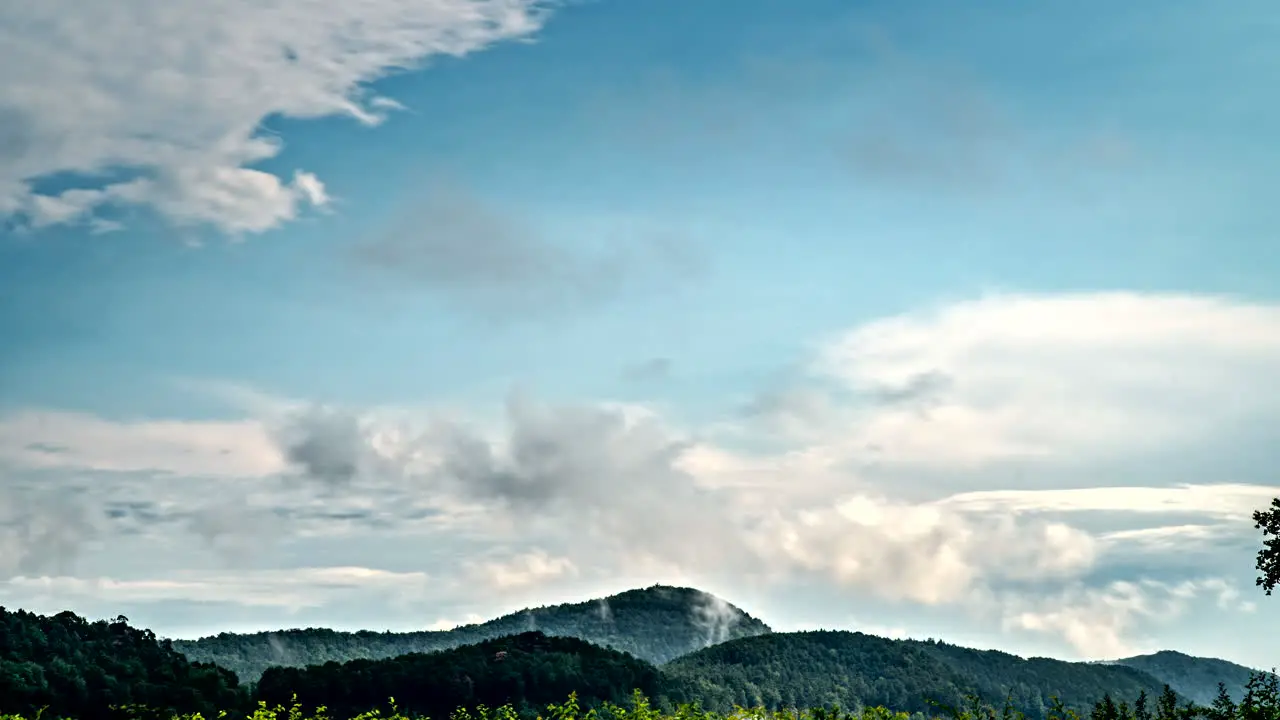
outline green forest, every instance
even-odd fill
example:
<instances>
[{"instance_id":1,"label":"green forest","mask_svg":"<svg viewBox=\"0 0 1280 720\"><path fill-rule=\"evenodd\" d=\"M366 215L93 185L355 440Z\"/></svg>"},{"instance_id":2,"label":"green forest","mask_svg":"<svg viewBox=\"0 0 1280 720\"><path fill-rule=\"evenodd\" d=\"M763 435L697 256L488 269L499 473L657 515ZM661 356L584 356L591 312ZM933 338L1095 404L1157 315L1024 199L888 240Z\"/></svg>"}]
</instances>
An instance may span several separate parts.
<instances>
[{"instance_id":1,"label":"green forest","mask_svg":"<svg viewBox=\"0 0 1280 720\"><path fill-rule=\"evenodd\" d=\"M715 644L658 666L624 652L574 638L526 632L441 651L295 667L270 667L255 684L241 685L233 673L213 665L188 660L168 642L128 625L125 618L91 623L69 612L48 618L25 612L0 612L0 713L82 718L135 717L142 706L160 713L244 717L263 707L296 706L295 711L348 720L374 710L403 713L444 719L460 708L509 707L514 716L531 719L572 692L584 711L618 706L638 691L662 711L678 713L683 705L725 715L745 706L774 711L790 708L890 708L919 718L974 702L1033 720L1047 720L1068 710L1098 720L1144 720L1145 698L1160 698L1179 712L1178 718L1214 720L1213 704L1196 703L1146 672L1128 666L1031 659L931 642L898 641L850 632L769 633ZM1275 694L1275 675L1256 673L1249 677L1238 704L1246 708ZM1096 715L1098 698L1132 698L1131 704L1115 703L1117 715ZM1237 703L1221 684L1219 702Z\"/></svg>"}]
</instances>

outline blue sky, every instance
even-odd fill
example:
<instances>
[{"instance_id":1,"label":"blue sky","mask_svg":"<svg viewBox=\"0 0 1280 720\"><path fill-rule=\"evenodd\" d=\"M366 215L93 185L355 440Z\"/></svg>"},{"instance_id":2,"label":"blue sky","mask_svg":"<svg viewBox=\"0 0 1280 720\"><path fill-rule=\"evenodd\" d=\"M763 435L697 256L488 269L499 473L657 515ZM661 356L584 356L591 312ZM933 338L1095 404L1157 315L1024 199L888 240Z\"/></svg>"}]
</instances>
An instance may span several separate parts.
<instances>
[{"instance_id":1,"label":"blue sky","mask_svg":"<svg viewBox=\"0 0 1280 720\"><path fill-rule=\"evenodd\" d=\"M1169 647L1263 666L1277 626L1253 580L1254 531L1247 515L1275 494L1277 403L1260 392L1280 358L1275 143L1278 10L1264 2L1237 3L1230 14L1205 2L1039 3L597 0L540 5L521 0L369 1L360 8L284 1L273 12L234 0L197 10L144 0L93 9L64 0L0 12L0 333L0 512L4 604L128 616L170 634L311 624L415 628L656 581L685 582L717 592L781 627L850 627L1080 659ZM22 542L73 518L43 549Z\"/></svg>"}]
</instances>

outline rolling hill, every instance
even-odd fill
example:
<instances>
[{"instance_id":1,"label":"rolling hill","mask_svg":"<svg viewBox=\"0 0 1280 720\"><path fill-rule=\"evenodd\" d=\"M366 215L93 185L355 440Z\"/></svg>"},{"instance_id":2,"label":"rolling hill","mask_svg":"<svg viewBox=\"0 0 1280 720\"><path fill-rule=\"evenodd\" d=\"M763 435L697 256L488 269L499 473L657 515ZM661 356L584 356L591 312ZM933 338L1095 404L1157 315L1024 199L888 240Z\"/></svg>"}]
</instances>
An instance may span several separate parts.
<instances>
[{"instance_id":1,"label":"rolling hill","mask_svg":"<svg viewBox=\"0 0 1280 720\"><path fill-rule=\"evenodd\" d=\"M389 658L406 654L444 650L529 631L581 639L603 647L619 650L657 665L716 643L770 632L769 626L722 600L696 589L655 586L584 602L527 609L479 624L465 626L447 631L395 632L342 632L324 629L306 629L248 634L225 633L196 640L174 640L173 646L192 660L213 663L235 672L242 682L253 682L270 666L300 667L334 661Z\"/></svg>"},{"instance_id":2,"label":"rolling hill","mask_svg":"<svg viewBox=\"0 0 1280 720\"><path fill-rule=\"evenodd\" d=\"M973 650L937 642L893 640L854 632L818 631L774 634L736 640L697 651L664 666L664 672L677 689L672 694L701 701L707 707L722 709L734 704L765 707L836 705L843 707L881 705L910 712L935 710L930 701L957 707L970 692L990 703L999 704L1008 699L1031 718L1043 718L1055 695L1068 707L1084 712L1103 695L1132 699L1144 691L1154 700L1164 685L1147 673L1125 666L1076 663L1040 658L1025 659L1002 652Z\"/></svg>"},{"instance_id":3,"label":"rolling hill","mask_svg":"<svg viewBox=\"0 0 1280 720\"><path fill-rule=\"evenodd\" d=\"M242 635L226 634L202 640L170 643L123 620L89 622L69 612L50 617L0 611L0 709L27 712L44 705L83 718L105 717L107 706L136 703L182 711L244 708L251 699L285 702L296 692L303 701L358 715L395 695L405 708L434 715L459 705L507 703L531 712L576 690L585 705L619 701L637 687L660 703L695 702L710 710L727 711L736 705L772 708L834 706L849 708L883 706L902 711L937 714L938 706L959 706L969 694L996 706L1008 700L1032 720L1043 718L1054 697L1083 714L1103 696L1131 701L1144 692L1152 705L1166 683L1185 701L1210 704L1221 681L1238 697L1252 671L1225 661L1166 652L1103 663L1076 663L965 648L936 641L894 640L854 632L832 631L780 633L728 603L694 589L653 586L597 600L529 609L452 631L412 633L340 632L316 629ZM258 682L252 689L242 688L226 667Z\"/></svg>"},{"instance_id":4,"label":"rolling hill","mask_svg":"<svg viewBox=\"0 0 1280 720\"><path fill-rule=\"evenodd\" d=\"M1161 651L1156 653L1117 660L1114 664L1128 666L1145 672L1171 686L1176 692L1199 704L1210 705L1218 694L1218 682L1225 684L1229 695L1237 702L1244 696L1245 688L1254 670L1222 659L1196 657L1173 651Z\"/></svg>"},{"instance_id":5,"label":"rolling hill","mask_svg":"<svg viewBox=\"0 0 1280 720\"><path fill-rule=\"evenodd\" d=\"M573 691L584 708L596 707L606 700L620 705L636 689L653 698L664 693L664 677L654 665L625 653L600 647L572 637L550 637L538 632L528 632L433 653L417 653L375 660L364 659L300 668L273 667L264 672L255 689L255 698L272 706L290 704L294 698L307 709L325 706L329 717L344 720L374 708L386 707L392 697L401 711L420 717L446 718L457 708L484 705L496 707L509 703L523 716L534 717L551 703L562 703Z\"/></svg>"}]
</instances>

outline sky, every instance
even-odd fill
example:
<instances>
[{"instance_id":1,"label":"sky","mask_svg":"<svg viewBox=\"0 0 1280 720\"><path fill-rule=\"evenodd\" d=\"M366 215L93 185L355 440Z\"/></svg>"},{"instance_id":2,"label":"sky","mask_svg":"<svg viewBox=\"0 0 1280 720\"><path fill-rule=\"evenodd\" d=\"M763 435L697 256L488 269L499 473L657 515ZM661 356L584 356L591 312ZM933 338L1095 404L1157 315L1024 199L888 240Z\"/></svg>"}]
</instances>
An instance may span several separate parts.
<instances>
[{"instance_id":1,"label":"sky","mask_svg":"<svg viewBox=\"0 0 1280 720\"><path fill-rule=\"evenodd\" d=\"M1280 609L1253 584L1261 538L1250 517L1280 493L1280 397L1269 389L1280 361L1280 146L1277 142L1280 4L1194 1L728 0L123 0L0 2L0 605L128 619L167 637L311 626L400 630L449 627L520 609L665 582L711 591L782 630L830 627L1071 659L1110 659L1164 648L1272 668Z\"/></svg>"}]
</instances>

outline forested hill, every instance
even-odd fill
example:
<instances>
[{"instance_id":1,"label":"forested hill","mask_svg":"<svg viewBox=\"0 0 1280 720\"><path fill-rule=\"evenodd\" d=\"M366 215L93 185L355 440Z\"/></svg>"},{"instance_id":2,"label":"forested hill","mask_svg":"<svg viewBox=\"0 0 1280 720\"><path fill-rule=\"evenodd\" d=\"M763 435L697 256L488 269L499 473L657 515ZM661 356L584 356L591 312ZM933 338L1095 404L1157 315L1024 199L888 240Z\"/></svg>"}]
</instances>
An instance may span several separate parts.
<instances>
[{"instance_id":1,"label":"forested hill","mask_svg":"<svg viewBox=\"0 0 1280 720\"><path fill-rule=\"evenodd\" d=\"M1043 719L1054 695L1069 707L1085 713L1100 698L1133 699L1146 692L1150 706L1158 697L1162 720L1213 720L1224 714L1182 712L1174 695L1161 696L1163 681L1129 665L1076 663L968 649L931 641L899 641L850 632L765 633L706 646L660 667L629 654L571 637L522 632L441 651L268 670L250 695L227 669L191 662L148 631L129 627L125 620L89 622L69 612L50 617L0 610L0 712L34 713L46 706L45 715L107 720L112 706L143 705L165 712L242 715L254 699L286 703L296 694L305 704L328 706L339 720L375 708L394 696L404 710L445 718L457 706L511 704L529 716L575 691L583 704L618 703L636 689L660 703L696 702L711 710L728 711L733 705L769 707L884 707L939 716L935 703L959 707L969 693L996 706L1008 699L1031 720ZM569 618L589 605L598 621L615 623L612 632L640 637L648 626L660 638L673 613L697 612L682 630L684 641L701 645L762 626L724 606L687 605L687 591L652 589L616 596L608 606L612 617L597 603L536 609L526 619ZM1154 663L1169 674L1196 658L1164 654L1129 661ZM1213 673L1240 667L1199 663L1195 683L1212 684L1235 676ZM494 633L505 634L520 615L488 623ZM1116 720L1127 715L1114 705L1093 720ZM1280 695L1272 675L1264 694Z\"/></svg>"},{"instance_id":2,"label":"forested hill","mask_svg":"<svg viewBox=\"0 0 1280 720\"><path fill-rule=\"evenodd\" d=\"M775 634L733 641L696 652L666 665L663 670L681 693L701 700L706 707L725 708L732 704L803 707L825 705L851 706L882 705L905 711L931 711L930 701L958 707L967 693L975 693L985 701L998 704L1008 698L1030 718L1042 718L1055 695L1068 707L1084 712L1103 695L1133 698L1144 690L1153 700L1163 690L1163 684L1147 673L1125 666L1084 664L1038 658L1026 659L995 651L980 651L934 642L898 641L852 632L819 631Z\"/></svg>"},{"instance_id":3,"label":"forested hill","mask_svg":"<svg viewBox=\"0 0 1280 720\"><path fill-rule=\"evenodd\" d=\"M444 718L458 707L497 707L509 703L522 715L533 717L554 702L561 702L573 691L584 707L594 707L605 701L622 704L636 689L654 698L664 693L663 676L654 665L622 652L599 647L575 638L547 636L536 631L429 654L412 654L377 660L358 660L300 668L268 668L257 684L254 698L270 705L289 704L294 697L307 709L325 706L330 716L341 720L387 704L393 697L399 709L411 715Z\"/></svg>"},{"instance_id":4,"label":"forested hill","mask_svg":"<svg viewBox=\"0 0 1280 720\"><path fill-rule=\"evenodd\" d=\"M193 660L212 662L234 671L244 683L255 681L268 666L302 666L357 659L375 659L454 648L527 631L539 631L550 636L569 636L632 654L656 665L715 643L770 632L770 627L739 609L700 590L655 585L585 602L527 609L487 622L449 630L400 633L362 631L353 633L321 629L290 630L250 634L222 634L197 640L174 640L174 647Z\"/></svg>"},{"instance_id":5,"label":"forested hill","mask_svg":"<svg viewBox=\"0 0 1280 720\"><path fill-rule=\"evenodd\" d=\"M139 705L181 713L201 712L207 717L216 717L218 710L239 707L246 697L238 687L236 677L221 668L192 663L147 631L131 627L124 620L90 622L68 611L51 617L0 608L0 714L17 713L34 714L42 708L44 717L73 717L85 720L107 717L109 706Z\"/></svg>"},{"instance_id":6,"label":"forested hill","mask_svg":"<svg viewBox=\"0 0 1280 720\"><path fill-rule=\"evenodd\" d=\"M1177 692L1199 704L1210 705L1218 694L1218 682L1224 683L1230 696L1238 702L1242 697L1253 670L1249 668L1221 659L1195 657L1172 651L1163 651L1152 654L1132 657L1118 660L1113 663L1142 670L1168 684Z\"/></svg>"}]
</instances>

